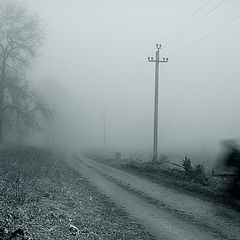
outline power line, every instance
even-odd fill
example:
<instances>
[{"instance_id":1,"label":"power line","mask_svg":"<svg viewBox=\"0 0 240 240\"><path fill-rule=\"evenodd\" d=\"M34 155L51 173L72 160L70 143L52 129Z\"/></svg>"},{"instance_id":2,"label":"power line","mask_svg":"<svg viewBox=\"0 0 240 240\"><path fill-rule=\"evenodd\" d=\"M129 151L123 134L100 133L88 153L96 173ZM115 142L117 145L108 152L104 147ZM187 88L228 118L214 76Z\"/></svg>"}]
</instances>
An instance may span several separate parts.
<instances>
[{"instance_id":1,"label":"power line","mask_svg":"<svg viewBox=\"0 0 240 240\"><path fill-rule=\"evenodd\" d=\"M191 15L181 22L176 26L167 34L166 35L165 40L167 37L167 36L171 35L173 33L183 25L191 19L199 12L209 4L212 0L209 0L203 4L191 14Z\"/></svg>"},{"instance_id":2,"label":"power line","mask_svg":"<svg viewBox=\"0 0 240 240\"><path fill-rule=\"evenodd\" d=\"M175 41L183 35L193 27L205 18L210 14L216 9L220 6L225 2L228 0L223 0L220 2L212 8L206 13L194 22L187 28L182 32L176 36L176 37L169 41L169 43L165 45L167 46Z\"/></svg>"},{"instance_id":3,"label":"power line","mask_svg":"<svg viewBox=\"0 0 240 240\"><path fill-rule=\"evenodd\" d=\"M179 53L194 46L201 41L210 36L219 31L227 26L240 18L240 14L238 15L226 22L225 23L214 30L202 36L202 37L188 45L179 50L172 54L170 54L170 57L175 56Z\"/></svg>"}]
</instances>

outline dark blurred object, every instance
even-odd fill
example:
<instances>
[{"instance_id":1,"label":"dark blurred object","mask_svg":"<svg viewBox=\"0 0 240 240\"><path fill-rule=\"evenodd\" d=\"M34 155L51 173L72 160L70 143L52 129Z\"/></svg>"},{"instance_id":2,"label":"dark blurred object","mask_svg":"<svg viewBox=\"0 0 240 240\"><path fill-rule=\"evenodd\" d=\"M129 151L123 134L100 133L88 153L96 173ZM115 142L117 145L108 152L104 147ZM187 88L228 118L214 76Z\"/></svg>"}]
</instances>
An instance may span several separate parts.
<instances>
[{"instance_id":1,"label":"dark blurred object","mask_svg":"<svg viewBox=\"0 0 240 240\"><path fill-rule=\"evenodd\" d=\"M236 140L225 140L221 142L224 148L226 153L225 152L224 162L225 166L232 169L234 173L232 177L232 180L227 191L230 194L234 197L240 199L240 152L239 147Z\"/></svg>"}]
</instances>

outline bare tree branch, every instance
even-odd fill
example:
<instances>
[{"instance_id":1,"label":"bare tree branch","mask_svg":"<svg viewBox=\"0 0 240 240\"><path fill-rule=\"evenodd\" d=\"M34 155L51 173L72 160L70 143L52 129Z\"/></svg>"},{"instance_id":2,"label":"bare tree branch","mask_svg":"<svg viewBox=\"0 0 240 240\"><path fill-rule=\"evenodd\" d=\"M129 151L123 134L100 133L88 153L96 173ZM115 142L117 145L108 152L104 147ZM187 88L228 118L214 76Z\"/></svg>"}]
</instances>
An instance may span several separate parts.
<instances>
[{"instance_id":1,"label":"bare tree branch","mask_svg":"<svg viewBox=\"0 0 240 240\"><path fill-rule=\"evenodd\" d=\"M40 21L38 17L28 14L26 10L13 2L0 5L0 143L2 140L3 125L7 123L12 126L21 123L26 127L29 127L37 130L41 130L41 122L42 118L49 120L53 116L53 112L44 104L41 98L30 86L26 79L26 71L30 68L32 60L36 57L39 48L43 42L44 36L40 26Z\"/></svg>"}]
</instances>

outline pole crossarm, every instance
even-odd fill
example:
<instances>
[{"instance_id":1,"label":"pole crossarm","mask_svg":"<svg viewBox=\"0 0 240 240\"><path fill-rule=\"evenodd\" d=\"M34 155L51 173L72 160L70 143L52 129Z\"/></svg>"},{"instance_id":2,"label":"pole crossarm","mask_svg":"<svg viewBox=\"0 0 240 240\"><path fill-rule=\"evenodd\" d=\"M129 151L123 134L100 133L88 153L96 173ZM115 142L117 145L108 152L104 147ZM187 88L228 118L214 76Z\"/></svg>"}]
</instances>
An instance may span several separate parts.
<instances>
[{"instance_id":1,"label":"pole crossarm","mask_svg":"<svg viewBox=\"0 0 240 240\"><path fill-rule=\"evenodd\" d=\"M152 57L148 57L148 62L162 63L160 62L164 63L167 63L168 62L168 58L164 58L161 60L159 60L159 53L158 55L160 48L161 50L161 44L156 44L157 51L156 52L156 59L155 59Z\"/></svg>"},{"instance_id":2,"label":"pole crossarm","mask_svg":"<svg viewBox=\"0 0 240 240\"><path fill-rule=\"evenodd\" d=\"M160 63L166 63L168 62L168 58L162 58L160 61L159 52L161 48L161 44L156 44L157 51L156 52L156 56L155 60L153 57L148 57L148 62L154 62L155 64L155 91L154 110L154 127L153 146L153 160L157 160L158 158L158 150L157 152L158 146L158 98L159 80L159 67Z\"/></svg>"},{"instance_id":3,"label":"pole crossarm","mask_svg":"<svg viewBox=\"0 0 240 240\"><path fill-rule=\"evenodd\" d=\"M154 62L157 63L155 62L162 63L160 62L167 63L168 62L168 58L165 59L164 57L163 60L158 60L160 61L155 60L150 59L152 58L148 58L149 63L150 62Z\"/></svg>"}]
</instances>

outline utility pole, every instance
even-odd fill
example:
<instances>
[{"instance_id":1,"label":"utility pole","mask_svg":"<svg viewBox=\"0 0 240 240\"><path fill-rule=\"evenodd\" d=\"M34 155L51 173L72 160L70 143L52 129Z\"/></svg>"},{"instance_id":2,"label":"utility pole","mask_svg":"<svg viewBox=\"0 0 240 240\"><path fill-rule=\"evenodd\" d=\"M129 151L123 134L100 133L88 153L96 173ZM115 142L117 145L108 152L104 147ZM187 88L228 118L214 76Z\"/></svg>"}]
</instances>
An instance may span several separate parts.
<instances>
[{"instance_id":1,"label":"utility pole","mask_svg":"<svg viewBox=\"0 0 240 240\"><path fill-rule=\"evenodd\" d=\"M104 139L103 138L104 141L104 151L106 151L106 114L104 110L103 111L101 115L103 119L103 133L104 137L103 135Z\"/></svg>"},{"instance_id":2,"label":"utility pole","mask_svg":"<svg viewBox=\"0 0 240 240\"><path fill-rule=\"evenodd\" d=\"M153 146L153 160L157 160L158 156L158 99L159 81L159 67L160 63L166 63L168 62L168 58L162 58L164 59L160 60L159 52L161 48L161 44L156 44L156 48L157 48L156 52L156 56L155 60L153 57L148 57L148 61L150 62L154 62L155 64L155 92L154 111L154 127Z\"/></svg>"}]
</instances>

